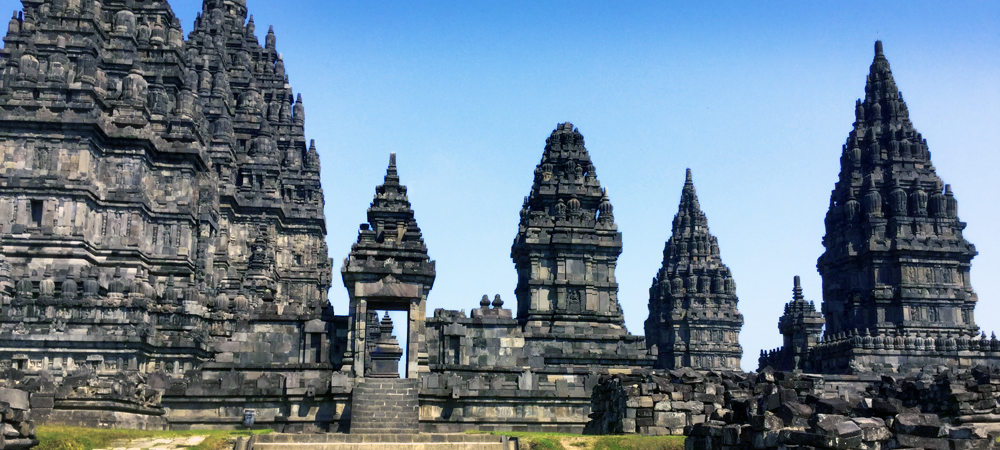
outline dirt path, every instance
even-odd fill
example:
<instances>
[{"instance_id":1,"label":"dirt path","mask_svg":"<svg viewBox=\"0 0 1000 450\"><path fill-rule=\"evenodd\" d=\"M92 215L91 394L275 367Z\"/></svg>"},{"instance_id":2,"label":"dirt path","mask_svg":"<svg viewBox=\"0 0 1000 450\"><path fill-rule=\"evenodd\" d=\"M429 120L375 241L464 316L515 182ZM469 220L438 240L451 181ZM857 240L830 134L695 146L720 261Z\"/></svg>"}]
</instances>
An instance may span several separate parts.
<instances>
[{"instance_id":1,"label":"dirt path","mask_svg":"<svg viewBox=\"0 0 1000 450\"><path fill-rule=\"evenodd\" d=\"M114 446L106 449L97 449L100 450L179 450L188 448L200 444L207 436L182 436L184 437L166 438L144 438L125 441L115 442Z\"/></svg>"}]
</instances>

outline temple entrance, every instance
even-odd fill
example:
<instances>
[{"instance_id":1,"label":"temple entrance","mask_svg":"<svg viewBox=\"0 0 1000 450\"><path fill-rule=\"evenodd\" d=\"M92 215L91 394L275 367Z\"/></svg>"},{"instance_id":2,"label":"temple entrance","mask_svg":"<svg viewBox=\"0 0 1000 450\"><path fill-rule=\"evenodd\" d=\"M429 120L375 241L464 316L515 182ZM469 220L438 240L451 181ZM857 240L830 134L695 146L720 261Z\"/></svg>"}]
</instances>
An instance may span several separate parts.
<instances>
[{"instance_id":1,"label":"temple entrance","mask_svg":"<svg viewBox=\"0 0 1000 450\"><path fill-rule=\"evenodd\" d=\"M419 374L421 367L426 371L426 358L418 358L425 318L424 309L425 299L422 285L398 281L391 274L375 282L355 281L351 294L351 329L349 333L349 349L344 362L344 370L351 370L357 384L353 388L350 432L366 434L405 433L417 433L419 422ZM400 336L406 337L402 348L394 333L395 323L389 311L397 312L400 319L405 318L405 327L400 325ZM405 369L401 378L400 365L405 360Z\"/></svg>"},{"instance_id":2,"label":"temple entrance","mask_svg":"<svg viewBox=\"0 0 1000 450\"><path fill-rule=\"evenodd\" d=\"M350 433L368 434L417 433L419 426L419 408L418 393L421 373L429 371L425 328L427 296L434 282L435 271L406 196L406 187L400 184L395 163L395 154L391 154L384 183L378 186L365 223L360 224L357 243L353 245L341 271L350 299L349 327L342 369L354 379L350 417Z\"/></svg>"},{"instance_id":3,"label":"temple entrance","mask_svg":"<svg viewBox=\"0 0 1000 450\"><path fill-rule=\"evenodd\" d=\"M421 285L401 282L390 275L376 282L356 282L351 297L351 316L350 347L345 358L345 370L348 363L355 378L365 378L369 376L380 378L390 377L388 367L396 361L404 361L405 368L401 378L417 378L419 372L427 370L425 358L422 362L418 357L420 344L423 337L421 331L425 320L423 291ZM379 311L397 311L406 315L402 325L388 315L379 316ZM394 338L394 328L396 335L402 339ZM399 346L399 341L403 341L403 346ZM400 376L397 368L394 373ZM399 351L393 350L394 345Z\"/></svg>"}]
</instances>

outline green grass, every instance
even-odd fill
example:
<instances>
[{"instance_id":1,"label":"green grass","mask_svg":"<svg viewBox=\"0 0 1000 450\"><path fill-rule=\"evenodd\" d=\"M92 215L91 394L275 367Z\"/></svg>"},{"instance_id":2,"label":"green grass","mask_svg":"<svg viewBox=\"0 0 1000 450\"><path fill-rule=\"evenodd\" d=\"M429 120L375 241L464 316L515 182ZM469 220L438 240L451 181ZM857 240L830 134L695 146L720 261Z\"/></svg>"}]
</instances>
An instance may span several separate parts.
<instances>
[{"instance_id":1,"label":"green grass","mask_svg":"<svg viewBox=\"0 0 1000 450\"><path fill-rule=\"evenodd\" d=\"M102 429L56 426L38 426L36 430L36 438L41 442L34 450L91 450L99 448L107 448L117 441L151 438L172 438L188 436L208 436L199 444L188 449L190 450L220 450L227 447L232 438L249 435L248 431L242 430L188 430L166 431L152 431L117 429ZM255 430L253 434L262 434L272 430Z\"/></svg>"},{"instance_id":2,"label":"green grass","mask_svg":"<svg viewBox=\"0 0 1000 450\"><path fill-rule=\"evenodd\" d=\"M521 448L526 448L530 450L684 450L685 436L661 436L617 435L599 436L563 433L504 432L499 431L489 432L478 432L473 431L469 433L484 433L516 437L520 440Z\"/></svg>"}]
</instances>

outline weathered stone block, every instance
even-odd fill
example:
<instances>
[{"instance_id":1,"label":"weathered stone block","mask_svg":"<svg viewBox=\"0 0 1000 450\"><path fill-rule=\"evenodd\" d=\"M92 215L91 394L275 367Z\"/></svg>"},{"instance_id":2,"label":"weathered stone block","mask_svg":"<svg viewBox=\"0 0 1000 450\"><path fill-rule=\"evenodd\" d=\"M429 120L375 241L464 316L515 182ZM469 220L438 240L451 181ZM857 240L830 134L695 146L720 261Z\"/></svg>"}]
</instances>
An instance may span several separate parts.
<instances>
[{"instance_id":1,"label":"weathered stone block","mask_svg":"<svg viewBox=\"0 0 1000 450\"><path fill-rule=\"evenodd\" d=\"M995 440L987 438L985 439L950 439L951 450L990 450L995 448L994 441Z\"/></svg>"},{"instance_id":2,"label":"weathered stone block","mask_svg":"<svg viewBox=\"0 0 1000 450\"><path fill-rule=\"evenodd\" d=\"M29 396L28 392L17 389L5 388L0 388L0 402L8 403L11 409L18 410L28 410L30 405L29 402Z\"/></svg>"},{"instance_id":3,"label":"weathered stone block","mask_svg":"<svg viewBox=\"0 0 1000 450\"><path fill-rule=\"evenodd\" d=\"M687 411L695 413L703 412L704 408L704 403L695 401L688 401L686 402L672 402L672 409L680 411Z\"/></svg>"},{"instance_id":4,"label":"weathered stone block","mask_svg":"<svg viewBox=\"0 0 1000 450\"><path fill-rule=\"evenodd\" d=\"M862 429L862 441L881 441L888 440L892 435L891 431L886 427L883 420L876 418L855 418L850 419Z\"/></svg>"},{"instance_id":5,"label":"weathered stone block","mask_svg":"<svg viewBox=\"0 0 1000 450\"><path fill-rule=\"evenodd\" d=\"M809 406L795 401L790 401L783 404L773 413L784 421L785 426L796 427L805 427L809 418L813 413L813 409Z\"/></svg>"},{"instance_id":6,"label":"weathered stone block","mask_svg":"<svg viewBox=\"0 0 1000 450\"><path fill-rule=\"evenodd\" d=\"M656 411L654 414L655 422L656 426L672 428L682 428L687 425L687 415L680 412L664 412Z\"/></svg>"},{"instance_id":7,"label":"weathered stone block","mask_svg":"<svg viewBox=\"0 0 1000 450\"><path fill-rule=\"evenodd\" d=\"M30 404L32 408L54 408L54 396L49 394L40 394L34 393L30 395Z\"/></svg>"},{"instance_id":8,"label":"weathered stone block","mask_svg":"<svg viewBox=\"0 0 1000 450\"><path fill-rule=\"evenodd\" d=\"M627 400L627 406L631 408L651 408L654 406L652 398L648 396L641 396L639 397L632 397Z\"/></svg>"},{"instance_id":9,"label":"weathered stone block","mask_svg":"<svg viewBox=\"0 0 1000 450\"><path fill-rule=\"evenodd\" d=\"M838 398L826 398L818 400L815 407L815 412L819 414L846 415L853 409L853 405L848 401Z\"/></svg>"},{"instance_id":10,"label":"weathered stone block","mask_svg":"<svg viewBox=\"0 0 1000 450\"><path fill-rule=\"evenodd\" d=\"M636 433L636 423L635 419L626 418L622 420L623 433Z\"/></svg>"},{"instance_id":11,"label":"weathered stone block","mask_svg":"<svg viewBox=\"0 0 1000 450\"><path fill-rule=\"evenodd\" d=\"M948 439L927 437L908 434L897 434L896 439L901 447L920 448L930 450L952 450L951 445Z\"/></svg>"},{"instance_id":12,"label":"weathered stone block","mask_svg":"<svg viewBox=\"0 0 1000 450\"><path fill-rule=\"evenodd\" d=\"M894 430L900 434L935 438L940 435L941 423L939 416L932 414L898 414L895 419Z\"/></svg>"},{"instance_id":13,"label":"weathered stone block","mask_svg":"<svg viewBox=\"0 0 1000 450\"><path fill-rule=\"evenodd\" d=\"M654 407L654 411L671 411L672 409L672 405L671 401L663 400L656 403L655 403Z\"/></svg>"}]
</instances>

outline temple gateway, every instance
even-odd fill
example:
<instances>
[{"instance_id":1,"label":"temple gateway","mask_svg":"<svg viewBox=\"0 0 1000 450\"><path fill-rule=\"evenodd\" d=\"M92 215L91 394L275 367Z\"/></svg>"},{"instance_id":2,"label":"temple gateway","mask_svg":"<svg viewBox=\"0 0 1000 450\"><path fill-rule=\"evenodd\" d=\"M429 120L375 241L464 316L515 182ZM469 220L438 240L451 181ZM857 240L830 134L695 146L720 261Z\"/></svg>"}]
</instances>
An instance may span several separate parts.
<instances>
[{"instance_id":1,"label":"temple gateway","mask_svg":"<svg viewBox=\"0 0 1000 450\"><path fill-rule=\"evenodd\" d=\"M434 308L435 267L407 195L405 159L392 154L355 242L338 267L350 300L349 311L334 311L327 299L335 266L327 250L318 146L304 135L304 97L291 89L272 29L261 40L243 0L207 0L187 37L166 0L25 0L9 23L0 64L0 385L29 391L32 419L38 423L151 429L238 428L246 408L255 410L257 424L285 432L417 433L498 430L581 432L591 419L595 387L610 375L670 372L693 380L701 373L742 373L739 334L743 323L734 277L700 207L690 169L682 185L678 211L649 291L649 312L643 336L628 332L618 298L616 265L623 246L608 188L601 184L582 133L570 123L560 123L546 139L522 206L510 253L518 281L511 297L485 296L467 312ZM778 324L785 346L760 353L760 367L824 374L902 373L940 364L958 368L1000 364L1000 342L983 334L975 323L976 297L968 277L975 247L963 238L955 193L935 174L926 140L915 130L878 42L874 58L841 159L840 177L832 192L818 268L823 278L822 306L806 300L798 282ZM384 311L405 311L407 323L394 323Z\"/></svg>"}]
</instances>

